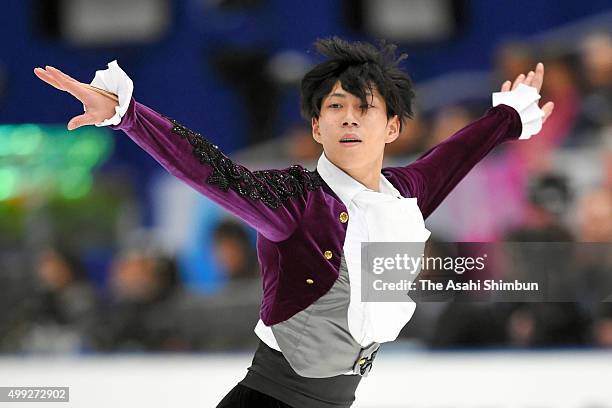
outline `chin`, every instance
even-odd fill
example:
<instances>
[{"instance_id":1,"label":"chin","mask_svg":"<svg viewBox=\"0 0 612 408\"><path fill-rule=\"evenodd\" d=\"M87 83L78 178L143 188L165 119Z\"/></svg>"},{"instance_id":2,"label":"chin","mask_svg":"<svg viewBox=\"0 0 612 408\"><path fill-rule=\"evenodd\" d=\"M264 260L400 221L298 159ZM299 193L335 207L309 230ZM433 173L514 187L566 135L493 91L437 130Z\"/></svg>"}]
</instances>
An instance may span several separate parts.
<instances>
[{"instance_id":1,"label":"chin","mask_svg":"<svg viewBox=\"0 0 612 408\"><path fill-rule=\"evenodd\" d=\"M349 152L344 152L335 156L335 160L332 160L336 165L344 170L349 170L352 168L358 168L362 165L361 160L356 160L357 154Z\"/></svg>"}]
</instances>

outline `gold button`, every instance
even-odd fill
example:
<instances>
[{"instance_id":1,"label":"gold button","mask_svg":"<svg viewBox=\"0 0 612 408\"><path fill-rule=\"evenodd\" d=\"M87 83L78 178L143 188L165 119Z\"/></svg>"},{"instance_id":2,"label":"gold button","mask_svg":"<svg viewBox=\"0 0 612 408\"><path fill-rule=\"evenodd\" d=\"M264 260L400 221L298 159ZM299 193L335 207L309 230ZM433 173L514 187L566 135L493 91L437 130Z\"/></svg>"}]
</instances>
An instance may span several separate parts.
<instances>
[{"instance_id":1,"label":"gold button","mask_svg":"<svg viewBox=\"0 0 612 408\"><path fill-rule=\"evenodd\" d=\"M343 212L345 211L341 212L339 218L341 223L346 223L348 220L348 216L347 212Z\"/></svg>"},{"instance_id":2,"label":"gold button","mask_svg":"<svg viewBox=\"0 0 612 408\"><path fill-rule=\"evenodd\" d=\"M329 260L330 259L332 258L332 252L330 250L326 250L324 253L324 257Z\"/></svg>"},{"instance_id":3,"label":"gold button","mask_svg":"<svg viewBox=\"0 0 612 408\"><path fill-rule=\"evenodd\" d=\"M358 363L359 365L363 365L366 361L366 360L367 359L364 358L360 359Z\"/></svg>"},{"instance_id":4,"label":"gold button","mask_svg":"<svg viewBox=\"0 0 612 408\"><path fill-rule=\"evenodd\" d=\"M309 284L309 285L314 283L314 282L313 280L309 278L310 279L306 279L306 283Z\"/></svg>"}]
</instances>

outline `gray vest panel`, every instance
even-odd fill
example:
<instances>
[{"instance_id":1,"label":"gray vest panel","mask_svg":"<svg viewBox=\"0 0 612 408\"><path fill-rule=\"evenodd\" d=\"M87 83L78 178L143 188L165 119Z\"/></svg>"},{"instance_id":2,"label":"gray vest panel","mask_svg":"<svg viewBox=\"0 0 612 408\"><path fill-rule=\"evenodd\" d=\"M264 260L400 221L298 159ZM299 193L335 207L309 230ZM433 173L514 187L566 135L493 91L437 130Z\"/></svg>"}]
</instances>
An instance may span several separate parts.
<instances>
[{"instance_id":1,"label":"gray vest panel","mask_svg":"<svg viewBox=\"0 0 612 408\"><path fill-rule=\"evenodd\" d=\"M316 378L336 376L353 370L357 361L363 357L367 357L377 350L379 343L374 343L365 350L353 338L349 331L347 315L350 298L350 285L348 271L344 255L342 255L339 276L330 290L315 302L289 319L271 326L275 338L284 356L295 371L302 376Z\"/></svg>"}]
</instances>

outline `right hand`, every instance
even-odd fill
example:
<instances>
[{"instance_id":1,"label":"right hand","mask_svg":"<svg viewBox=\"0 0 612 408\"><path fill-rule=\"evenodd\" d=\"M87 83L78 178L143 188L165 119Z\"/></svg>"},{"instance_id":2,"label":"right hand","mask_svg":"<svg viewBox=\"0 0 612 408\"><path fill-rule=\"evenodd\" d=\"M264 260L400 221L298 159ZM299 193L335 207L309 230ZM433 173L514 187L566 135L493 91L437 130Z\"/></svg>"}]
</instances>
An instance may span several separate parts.
<instances>
[{"instance_id":1,"label":"right hand","mask_svg":"<svg viewBox=\"0 0 612 408\"><path fill-rule=\"evenodd\" d=\"M543 84L544 72L544 66L541 62L536 65L536 71L530 71L526 77L524 74L519 74L513 83L509 80L504 82L501 88L501 92L507 92L516 89L521 82L522 84L536 88L537 92L539 93ZM540 108L545 113L542 119L542 123L545 123L548 118L552 113L554 109L554 102L549 101Z\"/></svg>"},{"instance_id":2,"label":"right hand","mask_svg":"<svg viewBox=\"0 0 612 408\"><path fill-rule=\"evenodd\" d=\"M67 127L69 131L86 125L93 125L115 116L115 108L119 103L110 96L107 96L100 92L94 90L87 84L82 83L57 69L47 65L45 69L35 67L34 72L36 76L45 82L58 89L69 93L79 100L85 107L86 113L74 117L68 122Z\"/></svg>"}]
</instances>

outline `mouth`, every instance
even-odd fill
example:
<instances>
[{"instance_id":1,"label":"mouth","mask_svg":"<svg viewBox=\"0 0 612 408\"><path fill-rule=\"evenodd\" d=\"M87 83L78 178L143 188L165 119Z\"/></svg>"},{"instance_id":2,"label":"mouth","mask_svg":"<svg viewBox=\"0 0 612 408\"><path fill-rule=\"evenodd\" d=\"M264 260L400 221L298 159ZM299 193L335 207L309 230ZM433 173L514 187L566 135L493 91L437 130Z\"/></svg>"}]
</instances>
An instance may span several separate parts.
<instances>
[{"instance_id":1,"label":"mouth","mask_svg":"<svg viewBox=\"0 0 612 408\"><path fill-rule=\"evenodd\" d=\"M353 134L346 134L340 139L340 143L360 143L361 141L362 140L355 135Z\"/></svg>"}]
</instances>

